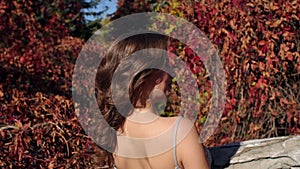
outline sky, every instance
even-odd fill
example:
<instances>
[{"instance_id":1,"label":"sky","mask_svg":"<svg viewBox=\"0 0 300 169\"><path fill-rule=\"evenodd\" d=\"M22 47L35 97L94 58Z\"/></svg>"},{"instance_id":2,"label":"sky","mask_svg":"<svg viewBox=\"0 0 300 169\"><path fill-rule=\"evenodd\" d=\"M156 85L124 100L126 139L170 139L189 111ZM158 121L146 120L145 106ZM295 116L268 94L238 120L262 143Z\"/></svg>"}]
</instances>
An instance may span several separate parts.
<instances>
[{"instance_id":1,"label":"sky","mask_svg":"<svg viewBox=\"0 0 300 169\"><path fill-rule=\"evenodd\" d=\"M117 7L117 0L101 0L101 2L99 3L95 9L90 9L93 11L98 12L106 8L104 7L107 6L108 6L108 11L106 12L102 15L98 17L88 16L85 17L86 20L88 20L92 21L102 17L103 18L105 18L107 14L111 14L116 11Z\"/></svg>"}]
</instances>

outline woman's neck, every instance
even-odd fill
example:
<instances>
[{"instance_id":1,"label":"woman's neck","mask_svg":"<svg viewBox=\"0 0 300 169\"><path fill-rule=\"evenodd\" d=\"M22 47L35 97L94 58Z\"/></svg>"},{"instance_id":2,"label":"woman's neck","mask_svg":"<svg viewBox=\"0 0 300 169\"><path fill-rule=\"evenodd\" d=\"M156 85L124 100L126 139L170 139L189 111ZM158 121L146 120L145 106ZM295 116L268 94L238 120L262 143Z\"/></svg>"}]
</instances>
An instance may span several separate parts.
<instances>
[{"instance_id":1,"label":"woman's neck","mask_svg":"<svg viewBox=\"0 0 300 169\"><path fill-rule=\"evenodd\" d=\"M154 108L151 104L147 104L145 108L134 108L133 112L132 113L127 119L128 120L135 123L140 123L144 124L152 122L159 118L159 116L155 113L155 109Z\"/></svg>"}]
</instances>

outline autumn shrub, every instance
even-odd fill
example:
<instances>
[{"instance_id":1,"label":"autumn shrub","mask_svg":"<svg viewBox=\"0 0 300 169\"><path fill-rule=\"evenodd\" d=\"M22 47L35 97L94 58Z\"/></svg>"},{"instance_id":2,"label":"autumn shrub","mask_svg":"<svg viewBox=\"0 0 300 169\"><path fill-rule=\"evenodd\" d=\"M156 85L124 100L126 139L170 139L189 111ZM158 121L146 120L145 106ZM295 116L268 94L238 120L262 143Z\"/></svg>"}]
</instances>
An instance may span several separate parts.
<instances>
[{"instance_id":1,"label":"autumn shrub","mask_svg":"<svg viewBox=\"0 0 300 169\"><path fill-rule=\"evenodd\" d=\"M84 28L83 18L79 13L83 5L75 0L62 1L22 0L1 0L0 5L0 153L0 168L88 168L94 165L90 155L95 155L96 146L90 137L85 134L74 112L74 104L71 98L72 87L71 83L74 64L84 42L81 34ZM300 64L300 35L299 4L297 0L287 1L280 0L271 2L255 0L243 1L237 0L213 1L209 0L197 1L176 0L164 1L135 0L131 1L119 0L117 11L112 19L138 12L152 11L168 13L182 17L199 27L207 36L218 50L225 69L227 82L227 90L225 110L215 134L205 143L209 146L221 145L236 141L287 135L299 134L300 101ZM205 122L212 94L209 73L191 49L178 41L173 41L171 51L187 62L192 71L198 78L200 100L199 115L196 124L199 130ZM167 110L178 110L178 97L174 96L172 104Z\"/></svg>"},{"instance_id":2,"label":"autumn shrub","mask_svg":"<svg viewBox=\"0 0 300 169\"><path fill-rule=\"evenodd\" d=\"M300 36L299 4L296 0L290 1L243 1L237 0L231 1L227 0L223 1L189 1L181 0L159 1L133 1L129 2L120 0L115 19L124 15L147 11L162 12L182 17L195 25L204 32L218 50L225 69L227 82L227 91L225 109L218 127L215 133L206 144L211 146L224 144L236 141L279 136L298 134L300 133L300 124L299 120L300 114L299 90L300 80L300 58L299 54L300 48L300 44L299 40ZM177 42L173 48L173 52L192 65L189 67L203 67L197 70L191 69L198 78L199 94L202 101L200 105L198 122L196 124L200 131L208 111L212 92L209 83L210 79L201 61L195 59L195 54L186 46L180 49Z\"/></svg>"},{"instance_id":3,"label":"autumn shrub","mask_svg":"<svg viewBox=\"0 0 300 169\"><path fill-rule=\"evenodd\" d=\"M0 2L0 110L0 168L86 168L92 161L88 159L93 152L94 143L83 131L74 112L74 108L71 96L71 85L73 68L84 41L81 36L84 26L83 18L80 13L81 5L78 1L30 1L15 0L11 1L5 0Z\"/></svg>"}]
</instances>

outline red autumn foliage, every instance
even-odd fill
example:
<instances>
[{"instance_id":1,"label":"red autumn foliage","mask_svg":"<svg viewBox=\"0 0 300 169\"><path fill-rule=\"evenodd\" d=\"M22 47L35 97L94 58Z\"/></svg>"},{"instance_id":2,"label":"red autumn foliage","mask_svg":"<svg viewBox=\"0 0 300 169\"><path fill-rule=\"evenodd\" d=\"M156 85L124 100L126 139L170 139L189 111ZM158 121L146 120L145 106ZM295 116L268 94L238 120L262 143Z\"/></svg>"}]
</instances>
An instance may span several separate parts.
<instances>
[{"instance_id":1,"label":"red autumn foliage","mask_svg":"<svg viewBox=\"0 0 300 169\"><path fill-rule=\"evenodd\" d=\"M88 160L93 151L94 143L84 133L75 115L74 110L73 103L71 99L71 80L74 64L83 44L83 39L79 38L79 34L75 36L76 32L80 32L84 25L80 12L81 6L79 2L74 0L66 1L60 1L2 0L0 4L0 75L0 168L85 168L92 162Z\"/></svg>"},{"instance_id":2,"label":"red autumn foliage","mask_svg":"<svg viewBox=\"0 0 300 169\"><path fill-rule=\"evenodd\" d=\"M212 146L225 144L231 142L252 139L296 134L300 134L300 125L299 121L300 113L300 94L299 90L300 84L300 40L300 22L299 5L298 0L269 2L265 1L200 1L196 2L179 0L171 1L136 1L131 2L119 1L119 6L115 16L118 17L132 13L144 11L158 11L183 16L187 21L191 22L201 29L218 49L226 71L228 84L227 89L227 100L223 114L222 120L219 125L218 129L206 144ZM199 95L206 100L200 107L198 127L201 131L202 119L207 114L208 110L209 99L211 96L211 86L206 72L199 73L203 67L200 61L193 59L193 52L186 46L183 59L190 63L192 68L198 67L198 69L191 69L198 77L200 90ZM181 56L183 51L177 48L172 46L173 52Z\"/></svg>"},{"instance_id":3,"label":"red autumn foliage","mask_svg":"<svg viewBox=\"0 0 300 169\"><path fill-rule=\"evenodd\" d=\"M71 78L76 58L83 44L83 40L76 35L83 28L82 17L78 14L81 8L80 4L75 0L66 1L18 0L1 0L0 5L0 135L0 168L89 168L93 163L90 155L95 154L95 145L83 131L74 112L74 107L71 97ZM136 12L155 11L166 12L182 16L199 27L219 50L227 76L228 83L227 90L227 100L221 121L215 133L206 144L210 146L221 145L236 141L285 135L300 134L300 89L300 55L300 23L299 4L297 0L289 1L280 0L276 2L229 0L217 2L207 1L192 2L180 0L176 1L128 1L120 0L118 9L113 19ZM209 109L209 101L212 94L209 76L202 63L189 48L184 46L184 50L178 49L178 43L174 43L171 50L188 62L192 71L197 74L201 100L199 112L199 119L196 124L200 131ZM178 106L174 103L172 109L177 110ZM179 5L171 5L179 1Z\"/></svg>"}]
</instances>

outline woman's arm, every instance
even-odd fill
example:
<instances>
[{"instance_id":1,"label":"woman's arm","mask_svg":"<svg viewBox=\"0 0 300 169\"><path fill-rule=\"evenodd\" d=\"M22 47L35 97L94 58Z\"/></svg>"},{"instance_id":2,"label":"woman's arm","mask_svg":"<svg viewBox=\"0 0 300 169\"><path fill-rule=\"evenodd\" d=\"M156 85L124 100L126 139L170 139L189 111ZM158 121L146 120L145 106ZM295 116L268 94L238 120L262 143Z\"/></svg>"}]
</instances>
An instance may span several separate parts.
<instances>
[{"instance_id":1,"label":"woman's arm","mask_svg":"<svg viewBox=\"0 0 300 169\"><path fill-rule=\"evenodd\" d=\"M185 119L183 124L181 124L185 126L182 128L186 128L186 126L190 126L191 128L188 133L179 145L177 150L178 152L178 160L181 161L182 166L183 164L184 169L208 169L210 168L207 161L204 148L202 144L199 141L199 136L197 131L193 123L186 119Z\"/></svg>"}]
</instances>

